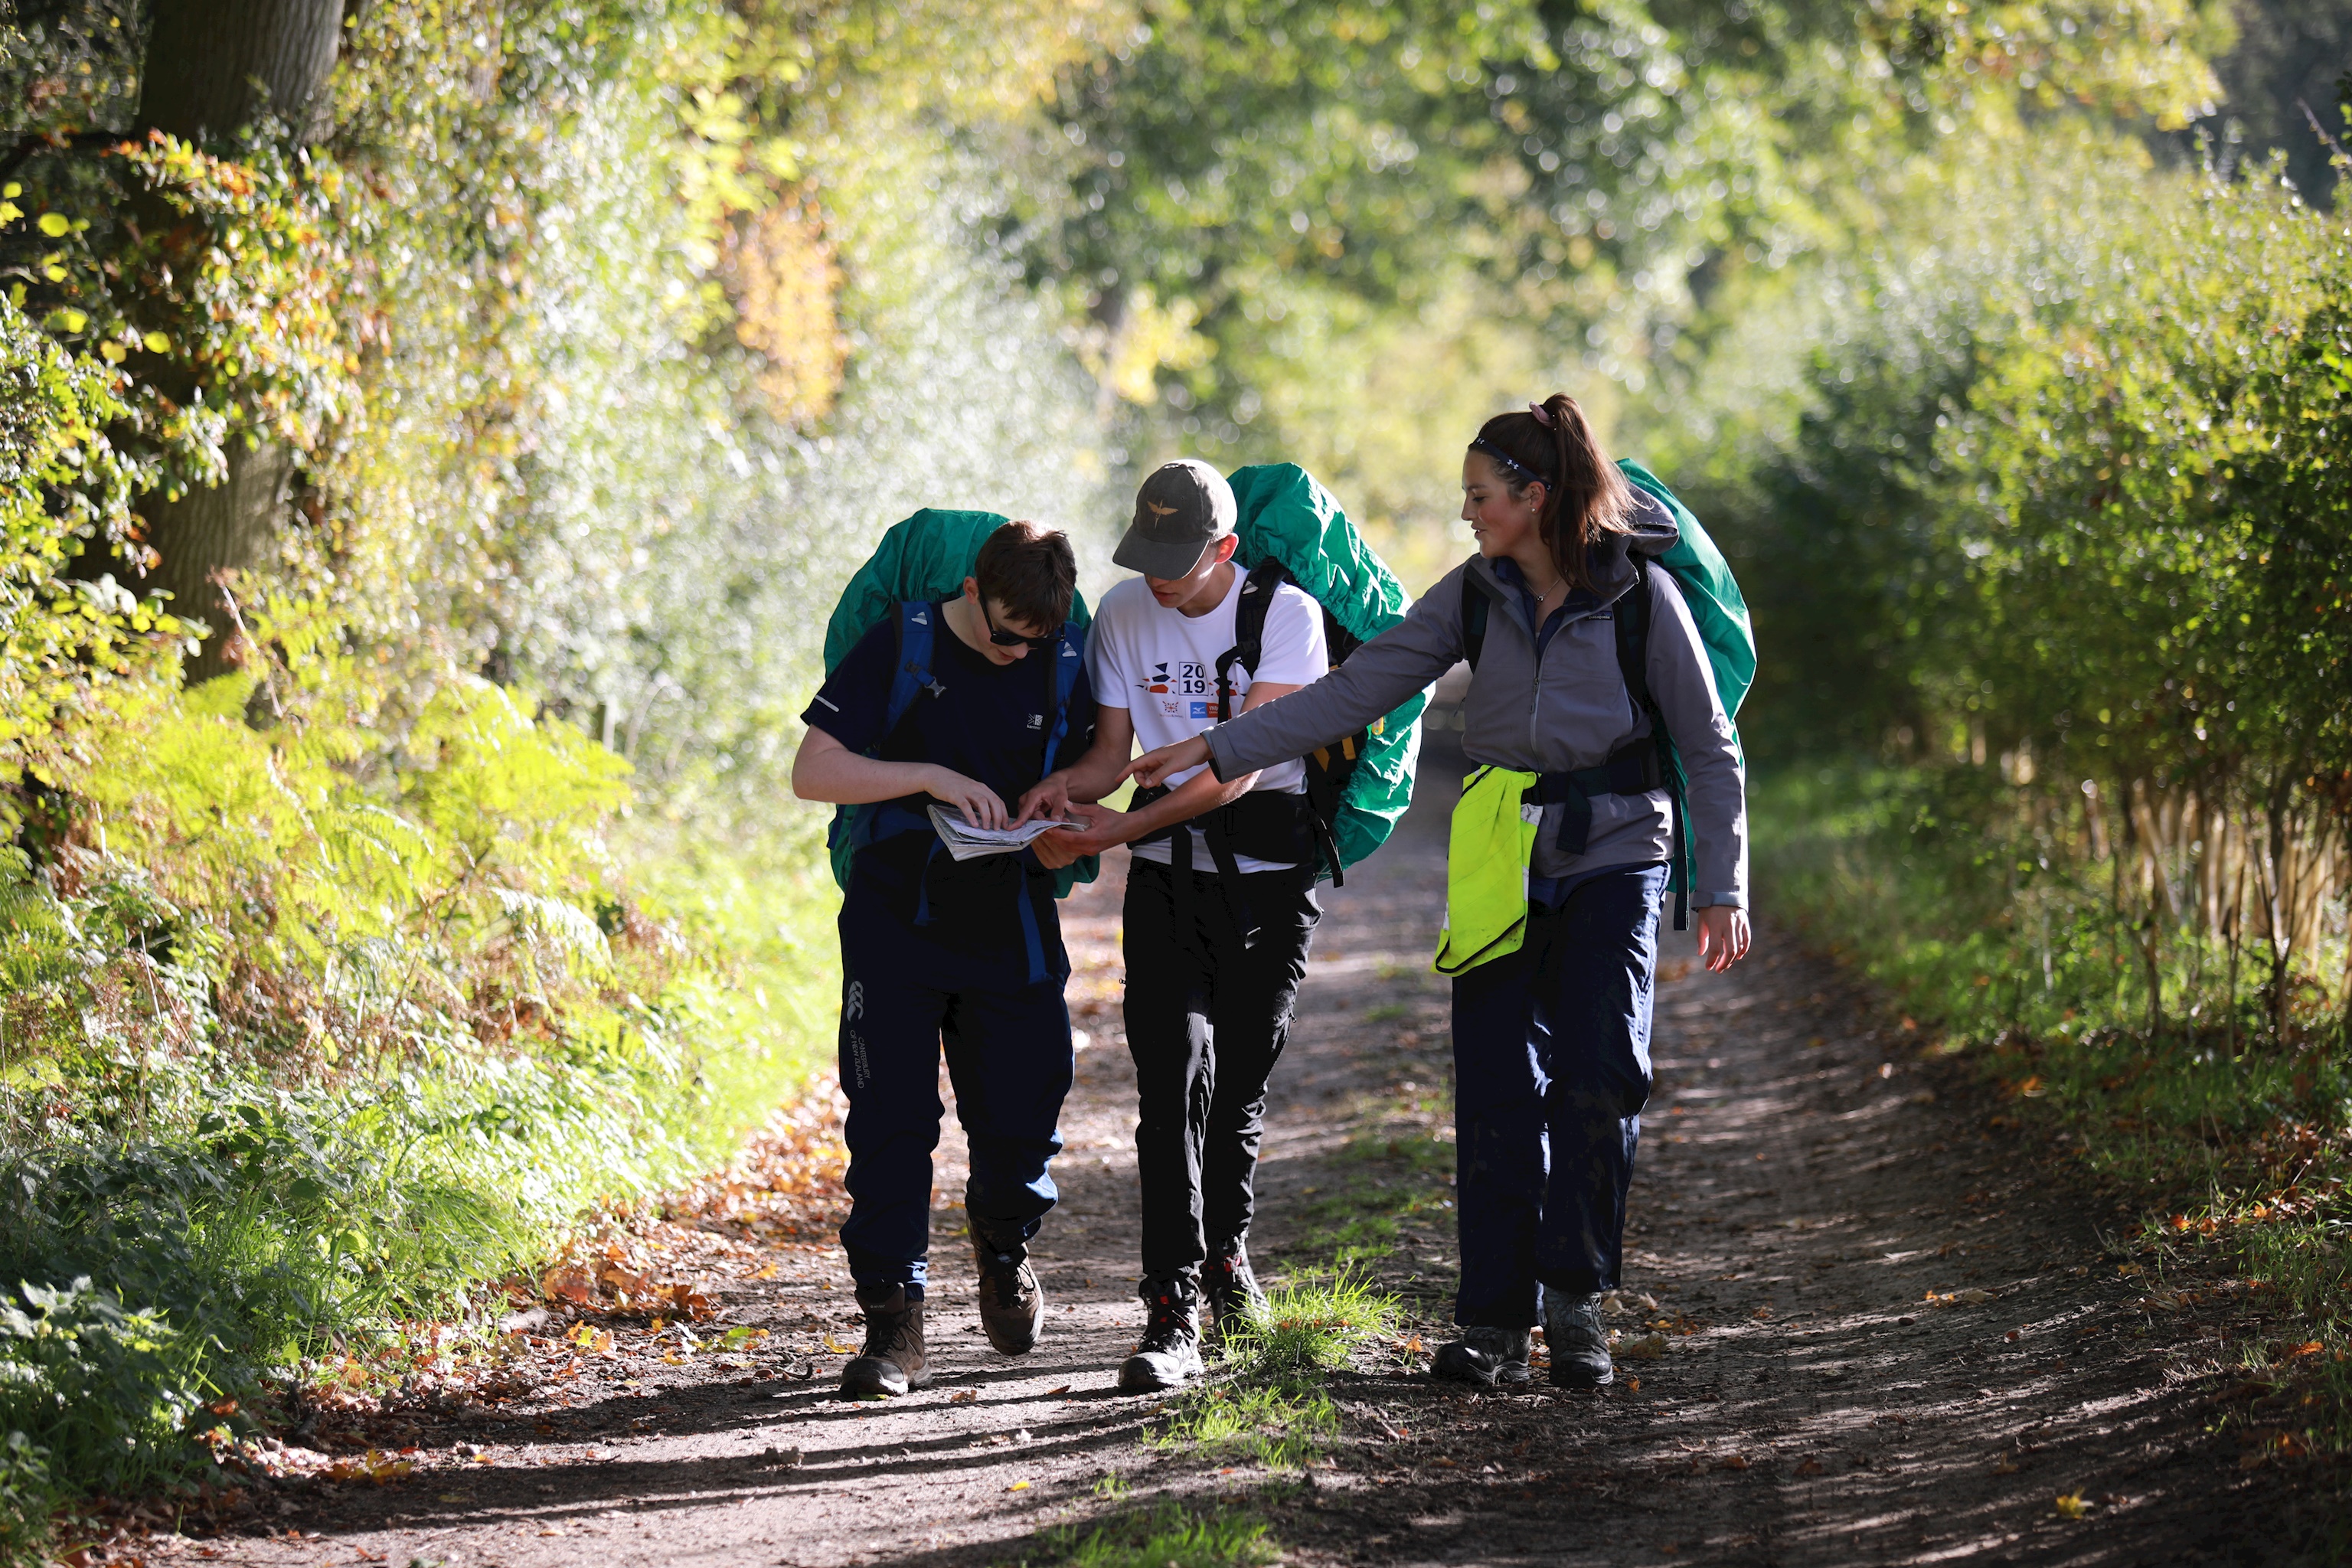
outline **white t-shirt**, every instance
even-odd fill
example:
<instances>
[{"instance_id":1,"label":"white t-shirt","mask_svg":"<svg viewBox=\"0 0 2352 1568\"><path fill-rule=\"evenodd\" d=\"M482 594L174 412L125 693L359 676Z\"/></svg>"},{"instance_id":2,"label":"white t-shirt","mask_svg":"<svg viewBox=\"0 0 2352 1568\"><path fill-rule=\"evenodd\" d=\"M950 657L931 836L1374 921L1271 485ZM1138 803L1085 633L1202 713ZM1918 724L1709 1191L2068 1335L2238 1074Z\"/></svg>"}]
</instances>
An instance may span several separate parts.
<instances>
[{"instance_id":1,"label":"white t-shirt","mask_svg":"<svg viewBox=\"0 0 2352 1568\"><path fill-rule=\"evenodd\" d=\"M1192 738L1216 724L1216 659L1234 645L1236 613L1246 575L1236 566L1224 601L1205 615L1192 617L1158 604L1141 577L1129 578L1108 591L1097 607L1087 642L1089 683L1100 708L1128 708L1143 750L1153 750ZM1234 665L1231 711L1237 715L1254 681L1303 686L1328 673L1328 662L1320 606L1295 584L1282 584L1266 610L1259 668ZM1304 763L1294 761L1261 771L1253 790L1297 794L1304 792ZM1130 846L1135 857L1170 863L1171 847L1164 841ZM1203 833L1195 826L1192 864L1196 871L1213 872ZM1284 868L1285 864L1236 856L1237 869L1245 872ZM1163 781L1172 787L1198 774L1197 767Z\"/></svg>"}]
</instances>

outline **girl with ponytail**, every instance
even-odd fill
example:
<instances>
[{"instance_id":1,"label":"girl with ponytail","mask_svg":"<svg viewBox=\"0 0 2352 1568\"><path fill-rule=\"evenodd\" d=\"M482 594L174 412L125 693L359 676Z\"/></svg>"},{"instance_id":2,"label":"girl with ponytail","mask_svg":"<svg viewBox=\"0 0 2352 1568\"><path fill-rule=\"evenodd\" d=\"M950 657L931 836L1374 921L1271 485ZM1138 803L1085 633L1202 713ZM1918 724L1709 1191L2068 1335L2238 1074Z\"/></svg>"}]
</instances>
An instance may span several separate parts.
<instances>
[{"instance_id":1,"label":"girl with ponytail","mask_svg":"<svg viewBox=\"0 0 2352 1568\"><path fill-rule=\"evenodd\" d=\"M1461 1275L1454 1318L1465 1332L1436 1356L1438 1373L1483 1384L1530 1383L1530 1331L1542 1311L1554 1384L1592 1388L1614 1378L1598 1302L1620 1283L1626 1199L1651 1074L1649 1043L1660 912L1678 831L1689 834L1700 951L1711 971L1728 968L1748 947L1744 773L1703 643L1670 574L1652 564L1679 536L1669 509L1625 479L1573 397L1560 394L1486 422L1465 452L1461 487L1477 552L1420 598L1405 618L1324 678L1190 741L1139 758L1129 772L1147 784L1206 762L1220 778L1235 778L1333 743L1394 709L1466 658L1472 667L1461 744L1473 768L1456 811L1440 969L1453 975ZM1677 825L1662 741L1682 765L1686 821Z\"/></svg>"}]
</instances>

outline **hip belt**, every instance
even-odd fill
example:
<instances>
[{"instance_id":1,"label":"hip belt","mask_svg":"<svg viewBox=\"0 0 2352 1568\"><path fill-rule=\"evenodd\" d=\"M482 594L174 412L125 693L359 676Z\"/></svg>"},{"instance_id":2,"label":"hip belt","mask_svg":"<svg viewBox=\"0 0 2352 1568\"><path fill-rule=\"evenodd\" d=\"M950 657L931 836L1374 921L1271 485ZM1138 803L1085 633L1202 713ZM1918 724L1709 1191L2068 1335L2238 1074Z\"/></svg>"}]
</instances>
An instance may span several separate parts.
<instances>
[{"instance_id":1,"label":"hip belt","mask_svg":"<svg viewBox=\"0 0 2352 1568\"><path fill-rule=\"evenodd\" d=\"M1241 881L1238 855L1273 862L1310 865L1316 853L1315 817L1307 795L1254 790L1223 805L1141 837L1135 843L1168 842L1171 850L1171 905L1181 931L1192 918L1192 826L1199 825L1221 883L1221 891L1245 948L1253 947L1260 931ZM1166 785L1137 791L1129 809L1140 809L1172 793Z\"/></svg>"}]
</instances>

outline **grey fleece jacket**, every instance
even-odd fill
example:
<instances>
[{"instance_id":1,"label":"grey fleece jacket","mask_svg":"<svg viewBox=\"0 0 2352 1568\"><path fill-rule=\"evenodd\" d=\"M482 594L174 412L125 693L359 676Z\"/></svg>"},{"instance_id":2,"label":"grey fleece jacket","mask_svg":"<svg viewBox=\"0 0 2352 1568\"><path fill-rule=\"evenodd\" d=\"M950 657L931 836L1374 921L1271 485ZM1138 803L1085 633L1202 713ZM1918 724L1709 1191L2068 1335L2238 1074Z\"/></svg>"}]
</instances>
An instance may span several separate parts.
<instances>
[{"instance_id":1,"label":"grey fleece jacket","mask_svg":"<svg viewBox=\"0 0 2352 1568\"><path fill-rule=\"evenodd\" d=\"M1661 555L1678 537L1671 514L1643 495L1633 534L1611 536L1597 563L1598 604L1571 614L1537 658L1536 637L1517 592L1497 577L1490 563L1475 555L1420 598L1401 623L1358 648L1341 666L1307 686L1206 731L1217 776L1230 778L1300 756L1360 729L1427 687L1465 656L1462 607L1465 579L1491 600L1485 642L1466 696L1463 746L1471 762L1542 773L1600 766L1616 749L1650 733L1650 719L1631 699L1617 659L1612 607L1639 580L1629 552ZM1746 906L1748 874L1744 778L1733 734L1692 617L1669 573L1654 568L1646 574L1652 603L1647 653L1649 687L1685 769L1694 866L1692 904ZM1534 874L1555 879L1605 868L1666 863L1672 849L1670 798L1663 789L1644 795L1595 796L1586 852L1570 857L1558 846L1560 806L1547 807L1534 853Z\"/></svg>"}]
</instances>

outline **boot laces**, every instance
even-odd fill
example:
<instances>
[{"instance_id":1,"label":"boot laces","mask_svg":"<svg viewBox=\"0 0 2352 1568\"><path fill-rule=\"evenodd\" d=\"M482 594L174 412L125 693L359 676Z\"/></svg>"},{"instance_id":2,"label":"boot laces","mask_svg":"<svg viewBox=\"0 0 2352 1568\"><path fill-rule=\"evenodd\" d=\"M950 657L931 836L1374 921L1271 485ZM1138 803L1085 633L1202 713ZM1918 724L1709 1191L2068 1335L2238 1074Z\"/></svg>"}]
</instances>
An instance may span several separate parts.
<instances>
[{"instance_id":1,"label":"boot laces","mask_svg":"<svg viewBox=\"0 0 2352 1568\"><path fill-rule=\"evenodd\" d=\"M985 1281L994 1292L997 1305L1009 1309L1016 1306L1020 1296L1030 1285L1024 1276L1029 1272L1025 1260L1016 1259L1010 1254L988 1254L982 1271Z\"/></svg>"},{"instance_id":2,"label":"boot laces","mask_svg":"<svg viewBox=\"0 0 2352 1568\"><path fill-rule=\"evenodd\" d=\"M1197 1338L1197 1329L1187 1303L1171 1292L1160 1292L1150 1299L1147 1326L1141 1347L1143 1352L1165 1352Z\"/></svg>"},{"instance_id":3,"label":"boot laces","mask_svg":"<svg viewBox=\"0 0 2352 1568\"><path fill-rule=\"evenodd\" d=\"M912 1349L914 1338L913 1326L919 1316L920 1302L909 1302L898 1312L866 1308L866 1339L860 1353L864 1357L898 1361L898 1352Z\"/></svg>"}]
</instances>

